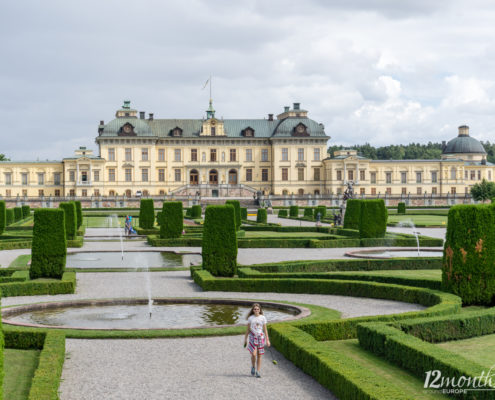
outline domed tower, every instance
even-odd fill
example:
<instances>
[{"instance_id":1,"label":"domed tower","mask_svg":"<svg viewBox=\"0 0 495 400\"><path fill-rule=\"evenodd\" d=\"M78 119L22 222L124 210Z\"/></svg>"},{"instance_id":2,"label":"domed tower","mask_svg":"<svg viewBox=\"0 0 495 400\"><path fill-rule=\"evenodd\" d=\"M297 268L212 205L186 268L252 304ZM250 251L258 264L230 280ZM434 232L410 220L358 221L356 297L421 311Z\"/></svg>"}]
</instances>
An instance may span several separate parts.
<instances>
[{"instance_id":1,"label":"domed tower","mask_svg":"<svg viewBox=\"0 0 495 400\"><path fill-rule=\"evenodd\" d=\"M458 136L447 143L443 149L442 154L442 159L457 159L473 161L486 161L486 152L482 144L477 140L469 136L469 128L466 124L458 127Z\"/></svg>"}]
</instances>

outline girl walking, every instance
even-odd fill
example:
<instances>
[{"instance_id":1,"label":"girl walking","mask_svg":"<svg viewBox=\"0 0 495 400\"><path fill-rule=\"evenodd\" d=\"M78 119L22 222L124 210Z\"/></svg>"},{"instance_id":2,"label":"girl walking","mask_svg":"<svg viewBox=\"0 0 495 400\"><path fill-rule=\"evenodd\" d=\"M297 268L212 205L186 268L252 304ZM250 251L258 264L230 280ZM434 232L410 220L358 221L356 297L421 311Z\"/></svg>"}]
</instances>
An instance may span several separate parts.
<instances>
[{"instance_id":1,"label":"girl walking","mask_svg":"<svg viewBox=\"0 0 495 400\"><path fill-rule=\"evenodd\" d=\"M264 353L265 337L267 346L270 347L270 343L267 330L267 322L260 304L254 303L247 317L248 322L244 340L244 346L248 349L251 354L251 362L252 366L251 371L251 375L261 378L260 370L261 368L261 357Z\"/></svg>"}]
</instances>

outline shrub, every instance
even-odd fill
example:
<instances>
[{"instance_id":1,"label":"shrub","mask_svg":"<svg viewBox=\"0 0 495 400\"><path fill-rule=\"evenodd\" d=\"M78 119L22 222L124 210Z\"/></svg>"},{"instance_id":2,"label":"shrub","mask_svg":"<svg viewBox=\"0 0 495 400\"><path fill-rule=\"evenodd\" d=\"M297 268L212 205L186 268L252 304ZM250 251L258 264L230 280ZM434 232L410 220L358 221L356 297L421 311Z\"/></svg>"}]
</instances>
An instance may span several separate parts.
<instances>
[{"instance_id":1,"label":"shrub","mask_svg":"<svg viewBox=\"0 0 495 400\"><path fill-rule=\"evenodd\" d=\"M202 209L201 205L193 205L191 208L191 215L193 219L197 219L201 218L202 214Z\"/></svg>"},{"instance_id":2,"label":"shrub","mask_svg":"<svg viewBox=\"0 0 495 400\"><path fill-rule=\"evenodd\" d=\"M183 229L183 209L182 202L178 201L179 202L164 202L163 204L161 221L160 230L160 238L177 238L181 236Z\"/></svg>"},{"instance_id":3,"label":"shrub","mask_svg":"<svg viewBox=\"0 0 495 400\"><path fill-rule=\"evenodd\" d=\"M66 239L71 240L75 238L77 230L77 222L76 207L74 201L68 202L60 202L59 206L65 213L65 227Z\"/></svg>"},{"instance_id":4,"label":"shrub","mask_svg":"<svg viewBox=\"0 0 495 400\"><path fill-rule=\"evenodd\" d=\"M248 218L248 209L244 207L242 207L241 210L241 221L243 220L247 220Z\"/></svg>"},{"instance_id":5,"label":"shrub","mask_svg":"<svg viewBox=\"0 0 495 400\"><path fill-rule=\"evenodd\" d=\"M494 211L493 206L483 205L458 205L452 207L449 212L446 239L444 250L442 277L442 282L444 289L460 296L465 304L483 304L488 305L494 300L495 290L495 240Z\"/></svg>"},{"instance_id":6,"label":"shrub","mask_svg":"<svg viewBox=\"0 0 495 400\"><path fill-rule=\"evenodd\" d=\"M289 212L289 216L292 217L298 217L299 215L299 207L297 206L290 206Z\"/></svg>"},{"instance_id":7,"label":"shrub","mask_svg":"<svg viewBox=\"0 0 495 400\"><path fill-rule=\"evenodd\" d=\"M157 225L159 225L160 227L161 223L161 219L162 213L160 210L158 213L157 211L156 219Z\"/></svg>"},{"instance_id":8,"label":"shrub","mask_svg":"<svg viewBox=\"0 0 495 400\"><path fill-rule=\"evenodd\" d=\"M140 202L139 225L140 228L149 229L153 227L155 218L154 209L154 203L153 199L141 199Z\"/></svg>"},{"instance_id":9,"label":"shrub","mask_svg":"<svg viewBox=\"0 0 495 400\"><path fill-rule=\"evenodd\" d=\"M21 207L14 207L14 218L15 222L20 221L22 218L22 211Z\"/></svg>"},{"instance_id":10,"label":"shrub","mask_svg":"<svg viewBox=\"0 0 495 400\"><path fill-rule=\"evenodd\" d=\"M12 224L14 221L15 220L14 215L14 210L11 208L7 208L6 211L6 224L7 226Z\"/></svg>"},{"instance_id":11,"label":"shrub","mask_svg":"<svg viewBox=\"0 0 495 400\"><path fill-rule=\"evenodd\" d=\"M344 218L344 222L343 229L359 229L359 225L361 209L361 202L364 200L353 199L349 199L346 204L346 208Z\"/></svg>"},{"instance_id":12,"label":"shrub","mask_svg":"<svg viewBox=\"0 0 495 400\"><path fill-rule=\"evenodd\" d=\"M74 201L76 209L77 225L77 229L78 229L82 226L83 220L82 209L81 202L79 201Z\"/></svg>"},{"instance_id":13,"label":"shrub","mask_svg":"<svg viewBox=\"0 0 495 400\"><path fill-rule=\"evenodd\" d=\"M6 217L6 208L5 201L1 200L3 201L0 201L0 236L5 230L5 228L7 224Z\"/></svg>"},{"instance_id":14,"label":"shrub","mask_svg":"<svg viewBox=\"0 0 495 400\"><path fill-rule=\"evenodd\" d=\"M241 224L240 203L238 200L237 200L227 200L225 204L230 204L234 207L235 215L235 222L236 230L237 232L240 228Z\"/></svg>"},{"instance_id":15,"label":"shrub","mask_svg":"<svg viewBox=\"0 0 495 400\"><path fill-rule=\"evenodd\" d=\"M20 208L22 208L22 212L23 218L26 218L30 216L30 206L28 205L24 205Z\"/></svg>"},{"instance_id":16,"label":"shrub","mask_svg":"<svg viewBox=\"0 0 495 400\"><path fill-rule=\"evenodd\" d=\"M257 220L255 220L259 223L267 223L267 210L263 208L261 208L257 210Z\"/></svg>"},{"instance_id":17,"label":"shrub","mask_svg":"<svg viewBox=\"0 0 495 400\"><path fill-rule=\"evenodd\" d=\"M318 206L314 208L314 218L316 219L317 214L320 213L320 219L322 219L326 217L326 206Z\"/></svg>"},{"instance_id":18,"label":"shrub","mask_svg":"<svg viewBox=\"0 0 495 400\"><path fill-rule=\"evenodd\" d=\"M233 205L227 205L223 206L207 206L205 213L205 219L202 243L203 268L215 276L233 277L236 273L237 265L237 241L235 225L235 213Z\"/></svg>"},{"instance_id":19,"label":"shrub","mask_svg":"<svg viewBox=\"0 0 495 400\"><path fill-rule=\"evenodd\" d=\"M64 272L66 260L66 250L67 246L65 228L66 228L65 219L67 215L64 209L36 209L34 215L33 239L32 244L32 257L30 269L30 279L42 278L54 278L61 279ZM71 203L73 209L75 210L75 205Z\"/></svg>"},{"instance_id":20,"label":"shrub","mask_svg":"<svg viewBox=\"0 0 495 400\"><path fill-rule=\"evenodd\" d=\"M311 208L305 208L304 211L304 217L313 218L313 209ZM316 211L316 208L315 209Z\"/></svg>"},{"instance_id":21,"label":"shrub","mask_svg":"<svg viewBox=\"0 0 495 400\"><path fill-rule=\"evenodd\" d=\"M282 217L286 218L287 216L287 209L280 209L278 213L278 217Z\"/></svg>"},{"instance_id":22,"label":"shrub","mask_svg":"<svg viewBox=\"0 0 495 400\"><path fill-rule=\"evenodd\" d=\"M185 211L185 217L190 218L192 217L192 212L191 208L186 208Z\"/></svg>"},{"instance_id":23,"label":"shrub","mask_svg":"<svg viewBox=\"0 0 495 400\"><path fill-rule=\"evenodd\" d=\"M371 200L361 200L359 226L360 238L381 238L385 236L388 213L383 199L375 199Z\"/></svg>"},{"instance_id":24,"label":"shrub","mask_svg":"<svg viewBox=\"0 0 495 400\"><path fill-rule=\"evenodd\" d=\"M398 204L397 213L400 214L406 214L406 204L403 202L399 202Z\"/></svg>"}]
</instances>

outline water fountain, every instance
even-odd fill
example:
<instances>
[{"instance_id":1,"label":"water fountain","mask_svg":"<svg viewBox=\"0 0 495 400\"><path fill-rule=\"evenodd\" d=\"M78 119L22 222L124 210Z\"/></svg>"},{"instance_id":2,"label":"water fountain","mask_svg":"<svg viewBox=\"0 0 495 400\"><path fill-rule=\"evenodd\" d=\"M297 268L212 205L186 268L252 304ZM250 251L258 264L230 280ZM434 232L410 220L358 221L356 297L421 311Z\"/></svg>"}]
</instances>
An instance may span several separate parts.
<instances>
[{"instance_id":1,"label":"water fountain","mask_svg":"<svg viewBox=\"0 0 495 400\"><path fill-rule=\"evenodd\" d=\"M416 229L414 224L412 220L402 220L404 221L400 221L398 224L399 227L411 227L412 229L412 234L415 236L417 245L417 252L418 258L420 255L420 250L419 233Z\"/></svg>"}]
</instances>

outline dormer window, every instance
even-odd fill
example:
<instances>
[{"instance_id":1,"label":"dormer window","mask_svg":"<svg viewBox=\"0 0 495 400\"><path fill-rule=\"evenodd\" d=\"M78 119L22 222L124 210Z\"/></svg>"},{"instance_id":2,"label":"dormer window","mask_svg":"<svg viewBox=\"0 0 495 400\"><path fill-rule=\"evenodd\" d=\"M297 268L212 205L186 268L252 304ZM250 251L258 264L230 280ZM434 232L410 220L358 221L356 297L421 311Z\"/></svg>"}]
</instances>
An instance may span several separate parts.
<instances>
[{"instance_id":1,"label":"dormer window","mask_svg":"<svg viewBox=\"0 0 495 400\"><path fill-rule=\"evenodd\" d=\"M134 126L129 123L125 123L120 129L118 133L119 136L136 136L136 134L134 131Z\"/></svg>"},{"instance_id":2,"label":"dormer window","mask_svg":"<svg viewBox=\"0 0 495 400\"><path fill-rule=\"evenodd\" d=\"M216 129L213 125L211 128L211 136L215 136L216 134Z\"/></svg>"},{"instance_id":3,"label":"dormer window","mask_svg":"<svg viewBox=\"0 0 495 400\"><path fill-rule=\"evenodd\" d=\"M247 128L242 131L242 135L245 137L254 137L254 130L251 128L249 127Z\"/></svg>"},{"instance_id":4,"label":"dormer window","mask_svg":"<svg viewBox=\"0 0 495 400\"><path fill-rule=\"evenodd\" d=\"M309 133L307 132L307 128L304 124L300 123L294 128L293 132L293 136L309 136Z\"/></svg>"},{"instance_id":5,"label":"dormer window","mask_svg":"<svg viewBox=\"0 0 495 400\"><path fill-rule=\"evenodd\" d=\"M177 127L172 130L172 136L177 137L178 137L182 136L182 129L178 127Z\"/></svg>"}]
</instances>

